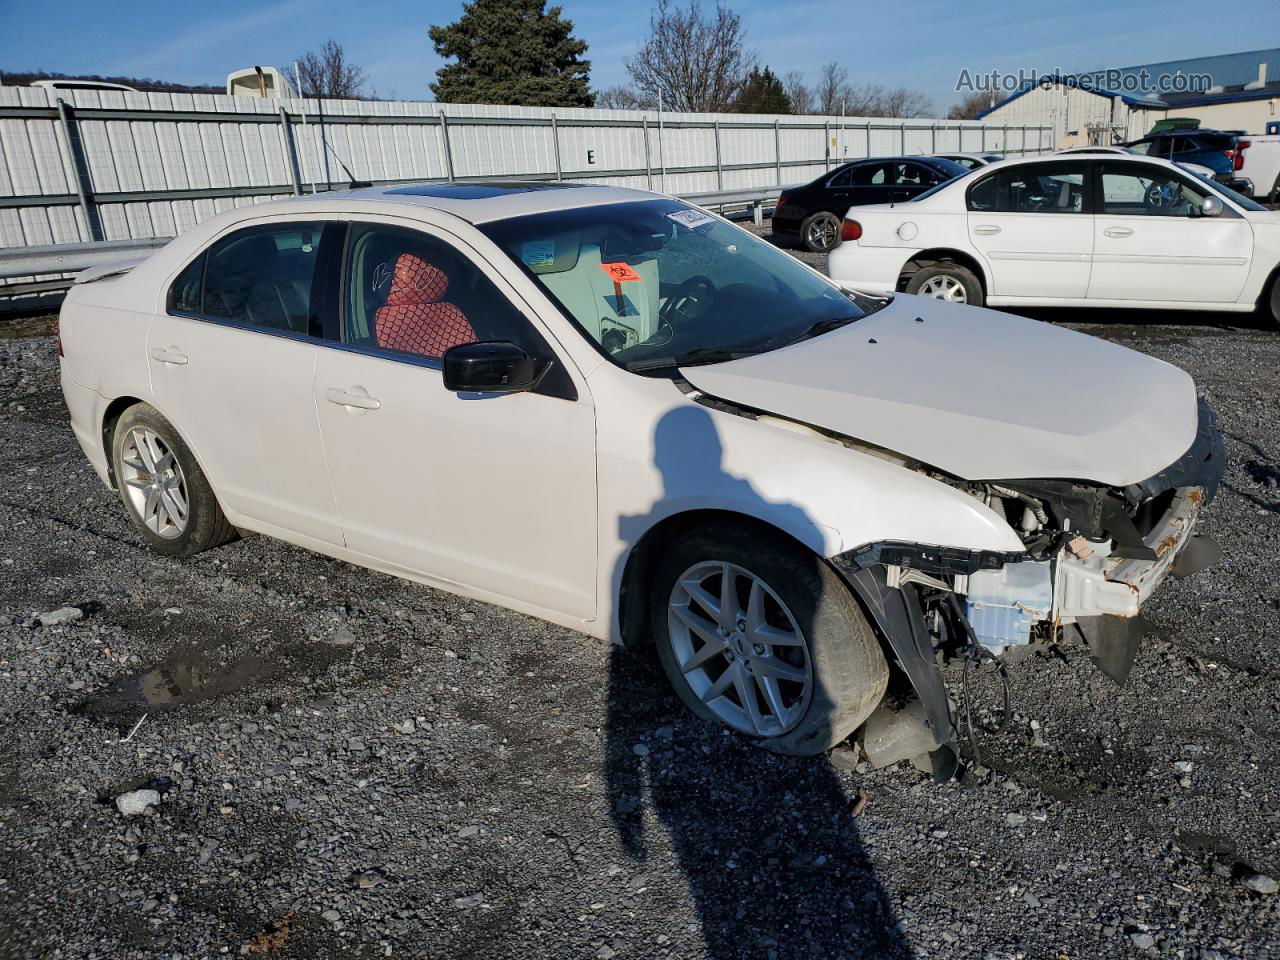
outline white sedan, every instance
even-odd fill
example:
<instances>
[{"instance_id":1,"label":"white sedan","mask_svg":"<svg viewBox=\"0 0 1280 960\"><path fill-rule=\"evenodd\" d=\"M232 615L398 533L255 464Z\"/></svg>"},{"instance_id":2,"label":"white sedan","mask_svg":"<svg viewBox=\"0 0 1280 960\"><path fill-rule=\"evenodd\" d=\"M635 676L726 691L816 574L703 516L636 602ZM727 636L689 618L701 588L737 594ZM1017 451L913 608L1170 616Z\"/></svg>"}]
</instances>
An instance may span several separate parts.
<instances>
[{"instance_id":1,"label":"white sedan","mask_svg":"<svg viewBox=\"0 0 1280 960\"><path fill-rule=\"evenodd\" d=\"M1262 312L1280 323L1280 216L1216 183L1192 175L1166 160L1126 155L1083 154L1008 161L977 170L905 203L860 207L849 212L841 228L845 242L830 255L830 276L857 289L883 293L901 290L974 305L1023 306L1085 306Z\"/></svg>"},{"instance_id":2,"label":"white sedan","mask_svg":"<svg viewBox=\"0 0 1280 960\"><path fill-rule=\"evenodd\" d=\"M678 694L691 709L782 751L813 754L841 741L876 711L895 672L923 706L915 713L876 712L883 723L914 722L914 748L944 777L955 768L955 724L934 651L988 658L1065 638L1084 638L1124 673L1140 605L1168 572L1187 573L1212 559L1191 529L1222 468L1219 436L1186 373L1113 344L1019 318L910 297L872 298L850 292L742 229L669 197L595 185L488 183L357 190L233 210L197 226L142 262L87 271L69 293L59 321L62 380L74 432L95 470L118 494L143 540L161 553L183 558L251 531L627 644L652 641ZM1025 358L1040 355L1127 391L1083 391L1064 405Z\"/></svg>"}]
</instances>

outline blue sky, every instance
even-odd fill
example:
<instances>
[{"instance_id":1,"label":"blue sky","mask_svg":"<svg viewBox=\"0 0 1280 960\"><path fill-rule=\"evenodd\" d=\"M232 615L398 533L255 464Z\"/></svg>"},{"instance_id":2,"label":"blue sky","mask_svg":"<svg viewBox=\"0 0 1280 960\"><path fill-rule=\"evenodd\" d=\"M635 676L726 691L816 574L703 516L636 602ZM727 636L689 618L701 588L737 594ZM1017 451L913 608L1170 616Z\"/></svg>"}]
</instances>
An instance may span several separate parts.
<instances>
[{"instance_id":1,"label":"blue sky","mask_svg":"<svg viewBox=\"0 0 1280 960\"><path fill-rule=\"evenodd\" d=\"M840 60L858 82L919 88L941 109L956 100L955 81L962 68L974 73L1018 68L1084 70L1280 45L1280 28L1266 37L1241 25L1277 24L1275 0L1233 0L1229 16L1206 16L1204 0L1120 1L1049 4L1012 4L967 0L915 0L905 3L822 0L730 0L729 6L742 16L750 42L763 62L780 74L797 68L813 78L824 61ZM52 8L31 0L0 0L0 68L144 76L183 82L223 83L226 72L256 63L283 66L331 36L343 43L351 57L365 68L379 96L429 100L427 84L440 64L425 33L428 26L457 19L462 0L317 0L225 0L211 4L63 0ZM563 9L589 47L593 85L599 89L626 81L624 63L647 34L650 5L563 0Z\"/></svg>"}]
</instances>

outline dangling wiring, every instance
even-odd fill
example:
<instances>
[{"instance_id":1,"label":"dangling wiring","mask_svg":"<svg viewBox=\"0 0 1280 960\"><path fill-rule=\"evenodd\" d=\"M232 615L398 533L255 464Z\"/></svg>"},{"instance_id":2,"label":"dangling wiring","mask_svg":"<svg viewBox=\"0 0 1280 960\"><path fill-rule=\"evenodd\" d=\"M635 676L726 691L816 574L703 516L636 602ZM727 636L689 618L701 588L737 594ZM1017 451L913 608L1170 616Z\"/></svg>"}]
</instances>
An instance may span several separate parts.
<instances>
[{"instance_id":1,"label":"dangling wiring","mask_svg":"<svg viewBox=\"0 0 1280 960\"><path fill-rule=\"evenodd\" d=\"M967 640L962 671L962 688L963 710L968 739L976 762L983 765L983 758L977 740L972 714L972 698L969 686L969 674L971 662L977 670L984 659L993 663L1002 681L1003 707L1001 719L997 727L989 732L999 735L1006 729L1011 715L1011 693L1009 677L1005 664L989 650L979 643L970 623L955 593L948 593L946 596L957 621L963 626Z\"/></svg>"}]
</instances>

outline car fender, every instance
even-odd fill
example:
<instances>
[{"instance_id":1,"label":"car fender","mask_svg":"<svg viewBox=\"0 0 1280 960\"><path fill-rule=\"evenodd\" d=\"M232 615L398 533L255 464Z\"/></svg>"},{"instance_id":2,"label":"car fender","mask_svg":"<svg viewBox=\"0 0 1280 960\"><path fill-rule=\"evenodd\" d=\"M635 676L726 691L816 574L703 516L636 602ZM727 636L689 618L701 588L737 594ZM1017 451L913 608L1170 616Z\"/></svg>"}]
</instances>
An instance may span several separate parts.
<instances>
[{"instance_id":1,"label":"car fender","mask_svg":"<svg viewBox=\"0 0 1280 960\"><path fill-rule=\"evenodd\" d=\"M599 508L598 635L621 641L617 603L628 558L650 531L674 517L696 511L721 511L763 522L828 558L865 544L888 540L908 541L976 550L1021 551L1024 545L1005 521L981 502L944 483L875 454L851 448L804 425L734 411L696 394L685 394L670 380L640 377L606 364L589 378L596 402Z\"/></svg>"}]
</instances>

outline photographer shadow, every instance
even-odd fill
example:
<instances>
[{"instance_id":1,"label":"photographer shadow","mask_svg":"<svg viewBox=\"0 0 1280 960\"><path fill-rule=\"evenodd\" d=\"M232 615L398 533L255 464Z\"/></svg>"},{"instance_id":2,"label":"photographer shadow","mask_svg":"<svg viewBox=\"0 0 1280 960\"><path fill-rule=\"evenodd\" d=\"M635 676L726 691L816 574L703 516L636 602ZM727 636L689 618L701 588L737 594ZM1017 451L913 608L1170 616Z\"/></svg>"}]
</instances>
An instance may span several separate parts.
<instances>
[{"instance_id":1,"label":"photographer shadow","mask_svg":"<svg viewBox=\"0 0 1280 960\"><path fill-rule=\"evenodd\" d=\"M612 818L626 853L638 863L662 858L651 832L652 818L660 822L687 882L697 912L705 946L703 956L717 960L825 958L904 960L912 955L862 842L849 795L825 757L788 757L757 748L744 736L723 734L719 727L690 715L673 694L650 644L631 650L614 647L610 662L605 764ZM721 445L714 422L704 409L690 405L668 413L656 428L654 458L663 479L664 502L698 495L696 491L732 490L731 499L764 517L789 512L790 520L813 524L796 505L766 502L747 481L724 472ZM619 533L631 544L650 526L646 517L625 517ZM809 637L810 623L796 624Z\"/></svg>"}]
</instances>

